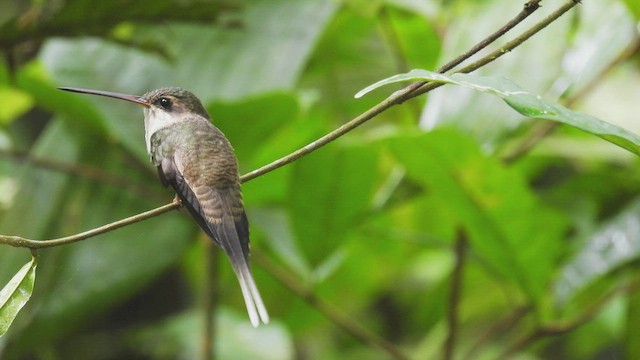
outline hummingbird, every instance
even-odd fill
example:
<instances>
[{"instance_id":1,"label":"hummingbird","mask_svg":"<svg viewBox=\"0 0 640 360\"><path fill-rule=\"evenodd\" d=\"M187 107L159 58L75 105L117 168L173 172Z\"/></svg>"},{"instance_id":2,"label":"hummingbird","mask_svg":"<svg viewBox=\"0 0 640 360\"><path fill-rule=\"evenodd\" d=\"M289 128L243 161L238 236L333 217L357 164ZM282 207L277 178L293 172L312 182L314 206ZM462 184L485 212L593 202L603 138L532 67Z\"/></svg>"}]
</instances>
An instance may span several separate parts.
<instances>
[{"instance_id":1,"label":"hummingbird","mask_svg":"<svg viewBox=\"0 0 640 360\"><path fill-rule=\"evenodd\" d=\"M109 97L128 101L144 107L144 124L146 149L163 185L173 189L181 203L185 206L201 228L227 255L240 285L251 323L255 328L262 322L266 324L270 319L252 275L249 262L249 227L247 217L243 206L237 159L230 143L222 132L211 122L211 118L199 99L190 91L176 87L166 87L153 90L141 96L130 95L106 91L66 87L61 87L60 90Z\"/></svg>"}]
</instances>

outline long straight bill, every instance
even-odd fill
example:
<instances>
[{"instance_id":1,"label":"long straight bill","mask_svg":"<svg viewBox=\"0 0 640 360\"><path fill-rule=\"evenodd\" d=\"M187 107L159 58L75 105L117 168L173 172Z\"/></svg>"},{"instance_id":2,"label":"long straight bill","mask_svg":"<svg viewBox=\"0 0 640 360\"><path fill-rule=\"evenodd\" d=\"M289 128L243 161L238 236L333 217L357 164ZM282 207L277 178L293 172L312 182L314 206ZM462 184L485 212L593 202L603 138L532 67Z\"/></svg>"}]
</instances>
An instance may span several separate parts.
<instances>
[{"instance_id":1,"label":"long straight bill","mask_svg":"<svg viewBox=\"0 0 640 360\"><path fill-rule=\"evenodd\" d=\"M112 92L106 91L86 89L69 87L61 87L58 89L66 91L79 93L83 94L87 94L103 96L127 101L143 106L148 107L151 105L143 97L135 95L131 95Z\"/></svg>"}]
</instances>

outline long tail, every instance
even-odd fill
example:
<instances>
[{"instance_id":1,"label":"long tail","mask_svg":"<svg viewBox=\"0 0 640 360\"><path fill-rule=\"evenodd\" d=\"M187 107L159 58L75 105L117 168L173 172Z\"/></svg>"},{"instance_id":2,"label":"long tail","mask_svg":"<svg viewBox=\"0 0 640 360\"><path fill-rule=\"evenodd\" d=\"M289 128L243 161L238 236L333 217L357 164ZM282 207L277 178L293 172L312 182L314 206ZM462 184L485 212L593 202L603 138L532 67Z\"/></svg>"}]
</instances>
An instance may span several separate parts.
<instances>
[{"instance_id":1,"label":"long tail","mask_svg":"<svg viewBox=\"0 0 640 360\"><path fill-rule=\"evenodd\" d=\"M238 279L252 325L256 328L260 323L261 320L266 325L269 321L269 316L261 297L249 268L245 262L244 266L233 266L234 270Z\"/></svg>"},{"instance_id":2,"label":"long tail","mask_svg":"<svg viewBox=\"0 0 640 360\"><path fill-rule=\"evenodd\" d=\"M269 321L269 316L254 280L247 259L249 257L244 254L234 219L230 208L223 209L223 214L220 228L219 237L220 245L227 254L229 258L240 285L250 319L253 326L257 327L261 321L266 325ZM227 202L223 202L224 206L229 206Z\"/></svg>"}]
</instances>

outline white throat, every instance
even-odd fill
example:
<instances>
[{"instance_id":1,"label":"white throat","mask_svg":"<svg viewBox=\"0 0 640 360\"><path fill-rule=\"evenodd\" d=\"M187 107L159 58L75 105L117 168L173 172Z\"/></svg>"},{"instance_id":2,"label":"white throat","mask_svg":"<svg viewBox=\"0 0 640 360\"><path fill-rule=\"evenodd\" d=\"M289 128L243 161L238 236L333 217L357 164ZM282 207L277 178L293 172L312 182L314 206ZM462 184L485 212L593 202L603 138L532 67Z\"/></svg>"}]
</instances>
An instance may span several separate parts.
<instances>
[{"instance_id":1,"label":"white throat","mask_svg":"<svg viewBox=\"0 0 640 360\"><path fill-rule=\"evenodd\" d=\"M173 115L167 112L157 108L149 107L150 108L145 108L144 113L145 141L148 153L151 154L151 137L158 131L165 128L170 126L180 121L180 115Z\"/></svg>"}]
</instances>

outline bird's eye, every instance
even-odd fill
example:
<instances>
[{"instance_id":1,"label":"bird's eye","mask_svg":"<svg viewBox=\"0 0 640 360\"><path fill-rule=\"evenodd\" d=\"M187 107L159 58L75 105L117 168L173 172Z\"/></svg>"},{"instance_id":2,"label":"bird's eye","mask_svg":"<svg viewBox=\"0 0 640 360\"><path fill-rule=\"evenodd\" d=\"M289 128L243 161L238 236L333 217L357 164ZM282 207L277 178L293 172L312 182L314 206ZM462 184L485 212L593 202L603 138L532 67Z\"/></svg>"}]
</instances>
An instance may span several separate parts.
<instances>
[{"instance_id":1,"label":"bird's eye","mask_svg":"<svg viewBox=\"0 0 640 360\"><path fill-rule=\"evenodd\" d=\"M167 110L171 109L172 105L171 101L167 98L163 97L158 100L159 105L166 110Z\"/></svg>"}]
</instances>

